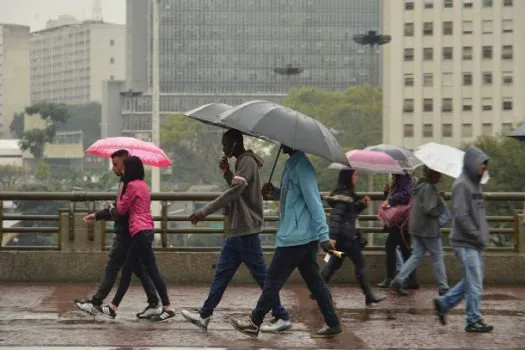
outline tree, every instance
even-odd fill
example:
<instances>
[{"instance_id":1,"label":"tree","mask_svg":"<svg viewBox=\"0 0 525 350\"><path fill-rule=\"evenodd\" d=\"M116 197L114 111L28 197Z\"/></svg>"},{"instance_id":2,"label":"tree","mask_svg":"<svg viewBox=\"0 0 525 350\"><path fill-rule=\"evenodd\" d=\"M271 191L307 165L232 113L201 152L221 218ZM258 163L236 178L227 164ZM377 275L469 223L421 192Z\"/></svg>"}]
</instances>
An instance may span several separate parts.
<instances>
[{"instance_id":1,"label":"tree","mask_svg":"<svg viewBox=\"0 0 525 350\"><path fill-rule=\"evenodd\" d=\"M13 119L10 125L10 132L18 138L21 138L23 134L24 130L24 113L15 113L13 117Z\"/></svg>"},{"instance_id":2,"label":"tree","mask_svg":"<svg viewBox=\"0 0 525 350\"><path fill-rule=\"evenodd\" d=\"M70 117L66 123L58 124L57 127L57 131L74 131L83 130L83 143L84 147L87 147L100 138L101 134L101 104L94 102L81 105L68 105L67 107Z\"/></svg>"},{"instance_id":3,"label":"tree","mask_svg":"<svg viewBox=\"0 0 525 350\"><path fill-rule=\"evenodd\" d=\"M0 168L0 189L10 191L16 189L16 186L23 181L24 171L22 167L15 166L11 165L2 165Z\"/></svg>"}]
</instances>

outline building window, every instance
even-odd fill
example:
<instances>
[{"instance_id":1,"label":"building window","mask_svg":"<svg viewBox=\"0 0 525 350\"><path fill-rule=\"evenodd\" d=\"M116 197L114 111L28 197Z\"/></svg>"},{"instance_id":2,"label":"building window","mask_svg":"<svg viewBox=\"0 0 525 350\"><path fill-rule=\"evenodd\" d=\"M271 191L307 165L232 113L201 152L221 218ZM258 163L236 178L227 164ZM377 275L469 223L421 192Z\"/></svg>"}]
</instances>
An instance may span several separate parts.
<instances>
[{"instance_id":1,"label":"building window","mask_svg":"<svg viewBox=\"0 0 525 350\"><path fill-rule=\"evenodd\" d=\"M510 71L506 71L502 72L502 81L503 85L508 86L513 85L513 73Z\"/></svg>"},{"instance_id":2,"label":"building window","mask_svg":"<svg viewBox=\"0 0 525 350\"><path fill-rule=\"evenodd\" d=\"M408 49L404 49L404 61L413 61L414 59L414 49L412 48L406 48Z\"/></svg>"},{"instance_id":3,"label":"building window","mask_svg":"<svg viewBox=\"0 0 525 350\"><path fill-rule=\"evenodd\" d=\"M432 112L433 110L433 100L431 99L423 99L423 111L426 112Z\"/></svg>"},{"instance_id":4,"label":"building window","mask_svg":"<svg viewBox=\"0 0 525 350\"><path fill-rule=\"evenodd\" d=\"M502 46L502 59L505 60L512 60L513 58L513 46L511 45L506 45Z\"/></svg>"},{"instance_id":5,"label":"building window","mask_svg":"<svg viewBox=\"0 0 525 350\"><path fill-rule=\"evenodd\" d=\"M433 0L424 0L424 8L427 9L432 9L434 6L433 2L435 1Z\"/></svg>"},{"instance_id":6,"label":"building window","mask_svg":"<svg viewBox=\"0 0 525 350\"><path fill-rule=\"evenodd\" d=\"M473 6L473 0L463 0L463 4L464 8L472 8Z\"/></svg>"},{"instance_id":7,"label":"building window","mask_svg":"<svg viewBox=\"0 0 525 350\"><path fill-rule=\"evenodd\" d=\"M491 0L483 0L483 7L492 7L493 5L493 1Z\"/></svg>"},{"instance_id":8,"label":"building window","mask_svg":"<svg viewBox=\"0 0 525 350\"><path fill-rule=\"evenodd\" d=\"M449 21L445 22L443 22L443 35L452 35L453 33L453 22Z\"/></svg>"},{"instance_id":9,"label":"building window","mask_svg":"<svg viewBox=\"0 0 525 350\"><path fill-rule=\"evenodd\" d=\"M446 124L442 124L442 137L453 137L453 125L448 123Z\"/></svg>"},{"instance_id":10,"label":"building window","mask_svg":"<svg viewBox=\"0 0 525 350\"><path fill-rule=\"evenodd\" d=\"M432 138L433 136L433 125L431 124L423 124L422 136L425 138Z\"/></svg>"},{"instance_id":11,"label":"building window","mask_svg":"<svg viewBox=\"0 0 525 350\"><path fill-rule=\"evenodd\" d=\"M405 74L404 77L404 85L407 86L413 86L414 84L414 78L413 74L409 73L411 74Z\"/></svg>"},{"instance_id":12,"label":"building window","mask_svg":"<svg viewBox=\"0 0 525 350\"><path fill-rule=\"evenodd\" d=\"M482 135L485 136L492 136L493 133L492 128L492 124L490 123L483 123L482 126Z\"/></svg>"},{"instance_id":13,"label":"building window","mask_svg":"<svg viewBox=\"0 0 525 350\"><path fill-rule=\"evenodd\" d=\"M453 48L451 47L444 47L442 51L442 56L443 60L452 60L453 58Z\"/></svg>"},{"instance_id":14,"label":"building window","mask_svg":"<svg viewBox=\"0 0 525 350\"><path fill-rule=\"evenodd\" d=\"M414 109L414 100L412 99L404 99L403 106L403 112L408 113L413 113Z\"/></svg>"},{"instance_id":15,"label":"building window","mask_svg":"<svg viewBox=\"0 0 525 350\"><path fill-rule=\"evenodd\" d=\"M491 34L493 31L493 24L492 20L483 20L482 23L482 33L485 34Z\"/></svg>"},{"instance_id":16,"label":"building window","mask_svg":"<svg viewBox=\"0 0 525 350\"><path fill-rule=\"evenodd\" d=\"M512 123L502 123L502 126L501 131L503 135L508 135L512 132L514 128Z\"/></svg>"},{"instance_id":17,"label":"building window","mask_svg":"<svg viewBox=\"0 0 525 350\"><path fill-rule=\"evenodd\" d=\"M483 46L482 49L482 55L483 59L492 59L492 55L493 49L492 51L492 46Z\"/></svg>"},{"instance_id":18,"label":"building window","mask_svg":"<svg viewBox=\"0 0 525 350\"><path fill-rule=\"evenodd\" d=\"M472 111L473 107L473 102L472 98L463 98L462 103L462 110L465 111Z\"/></svg>"},{"instance_id":19,"label":"building window","mask_svg":"<svg viewBox=\"0 0 525 350\"><path fill-rule=\"evenodd\" d=\"M423 59L426 61L432 61L433 59L433 48L424 48L423 51Z\"/></svg>"},{"instance_id":20,"label":"building window","mask_svg":"<svg viewBox=\"0 0 525 350\"><path fill-rule=\"evenodd\" d=\"M431 22L424 22L423 25L423 35L425 36L429 36L433 35L433 23Z\"/></svg>"},{"instance_id":21,"label":"building window","mask_svg":"<svg viewBox=\"0 0 525 350\"><path fill-rule=\"evenodd\" d=\"M453 0L444 0L443 5L444 3L444 8L453 8Z\"/></svg>"},{"instance_id":22,"label":"building window","mask_svg":"<svg viewBox=\"0 0 525 350\"><path fill-rule=\"evenodd\" d=\"M424 73L423 76L423 86L426 87L432 87L433 85L433 74L429 73Z\"/></svg>"},{"instance_id":23,"label":"building window","mask_svg":"<svg viewBox=\"0 0 525 350\"><path fill-rule=\"evenodd\" d=\"M506 111L511 111L513 108L513 103L512 98L503 98L502 105L502 109Z\"/></svg>"},{"instance_id":24,"label":"building window","mask_svg":"<svg viewBox=\"0 0 525 350\"><path fill-rule=\"evenodd\" d=\"M443 73L442 76L442 85L445 86L452 86L453 82L453 80L452 73Z\"/></svg>"},{"instance_id":25,"label":"building window","mask_svg":"<svg viewBox=\"0 0 525 350\"><path fill-rule=\"evenodd\" d=\"M414 8L414 1L412 0L405 0L405 10L413 10Z\"/></svg>"},{"instance_id":26,"label":"building window","mask_svg":"<svg viewBox=\"0 0 525 350\"><path fill-rule=\"evenodd\" d=\"M503 33L512 33L513 31L513 23L512 19L506 19L502 21L502 29Z\"/></svg>"},{"instance_id":27,"label":"building window","mask_svg":"<svg viewBox=\"0 0 525 350\"><path fill-rule=\"evenodd\" d=\"M473 30L473 22L471 21L463 21L463 34L472 34Z\"/></svg>"},{"instance_id":28,"label":"building window","mask_svg":"<svg viewBox=\"0 0 525 350\"><path fill-rule=\"evenodd\" d=\"M473 77L472 73L463 73L463 86L471 86L473 81Z\"/></svg>"},{"instance_id":29,"label":"building window","mask_svg":"<svg viewBox=\"0 0 525 350\"><path fill-rule=\"evenodd\" d=\"M414 135L414 129L413 124L404 124L404 137L406 138L415 136Z\"/></svg>"},{"instance_id":30,"label":"building window","mask_svg":"<svg viewBox=\"0 0 525 350\"><path fill-rule=\"evenodd\" d=\"M512 7L513 5L513 0L503 0L503 6L506 7Z\"/></svg>"},{"instance_id":31,"label":"building window","mask_svg":"<svg viewBox=\"0 0 525 350\"><path fill-rule=\"evenodd\" d=\"M492 80L493 80L492 76L492 72L484 72L483 75L483 84L486 85L492 85Z\"/></svg>"},{"instance_id":32,"label":"building window","mask_svg":"<svg viewBox=\"0 0 525 350\"><path fill-rule=\"evenodd\" d=\"M472 60L473 56L473 48L469 46L470 47L463 47L462 56L463 60Z\"/></svg>"},{"instance_id":33,"label":"building window","mask_svg":"<svg viewBox=\"0 0 525 350\"><path fill-rule=\"evenodd\" d=\"M453 104L452 98L443 98L442 101L442 112L451 112L453 111L453 107L452 102Z\"/></svg>"},{"instance_id":34,"label":"building window","mask_svg":"<svg viewBox=\"0 0 525 350\"><path fill-rule=\"evenodd\" d=\"M110 59L110 64L114 64L115 62L115 60L112 56Z\"/></svg>"},{"instance_id":35,"label":"building window","mask_svg":"<svg viewBox=\"0 0 525 350\"><path fill-rule=\"evenodd\" d=\"M493 98L482 98L482 111L492 111L493 106L492 99Z\"/></svg>"},{"instance_id":36,"label":"building window","mask_svg":"<svg viewBox=\"0 0 525 350\"><path fill-rule=\"evenodd\" d=\"M462 124L462 137L468 138L473 136L473 131L472 124Z\"/></svg>"},{"instance_id":37,"label":"building window","mask_svg":"<svg viewBox=\"0 0 525 350\"><path fill-rule=\"evenodd\" d=\"M410 37L414 35L414 23L405 23L404 26L404 35L408 37Z\"/></svg>"},{"instance_id":38,"label":"building window","mask_svg":"<svg viewBox=\"0 0 525 350\"><path fill-rule=\"evenodd\" d=\"M116 40L112 39L110 41L110 46L114 46L115 45L115 41Z\"/></svg>"}]
</instances>

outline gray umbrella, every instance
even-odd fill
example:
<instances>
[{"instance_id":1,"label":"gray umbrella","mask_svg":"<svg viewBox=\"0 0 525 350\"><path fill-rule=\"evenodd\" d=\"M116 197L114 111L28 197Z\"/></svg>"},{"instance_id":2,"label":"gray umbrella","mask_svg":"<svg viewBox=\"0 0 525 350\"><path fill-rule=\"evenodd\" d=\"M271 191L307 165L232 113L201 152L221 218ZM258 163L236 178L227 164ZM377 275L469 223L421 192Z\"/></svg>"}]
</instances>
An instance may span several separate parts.
<instances>
[{"instance_id":1,"label":"gray umbrella","mask_svg":"<svg viewBox=\"0 0 525 350\"><path fill-rule=\"evenodd\" d=\"M509 135L508 135L509 137L517 139L519 141L525 141L525 123L524 123L516 129Z\"/></svg>"},{"instance_id":2,"label":"gray umbrella","mask_svg":"<svg viewBox=\"0 0 525 350\"><path fill-rule=\"evenodd\" d=\"M419 159L415 157L411 151L405 147L387 144L380 144L378 145L370 146L364 149L382 152L387 154L394 159L398 161L402 168L408 170L413 170L419 166L423 164Z\"/></svg>"},{"instance_id":3,"label":"gray umbrella","mask_svg":"<svg viewBox=\"0 0 525 350\"><path fill-rule=\"evenodd\" d=\"M228 109L219 116L219 123L259 137L275 141L294 149L322 157L330 161L348 165L348 161L342 148L331 132L322 124L318 121L301 113L272 102L256 100Z\"/></svg>"}]
</instances>

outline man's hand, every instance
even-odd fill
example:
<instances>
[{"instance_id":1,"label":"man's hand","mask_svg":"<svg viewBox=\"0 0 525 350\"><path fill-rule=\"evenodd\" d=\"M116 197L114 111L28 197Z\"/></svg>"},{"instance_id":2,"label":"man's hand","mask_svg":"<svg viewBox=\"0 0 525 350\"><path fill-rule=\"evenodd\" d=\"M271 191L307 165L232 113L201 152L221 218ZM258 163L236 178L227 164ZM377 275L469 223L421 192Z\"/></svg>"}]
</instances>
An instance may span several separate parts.
<instances>
[{"instance_id":1,"label":"man's hand","mask_svg":"<svg viewBox=\"0 0 525 350\"><path fill-rule=\"evenodd\" d=\"M274 190L274 186L270 183L265 183L262 187L261 193L265 199L270 198L272 198L272 194Z\"/></svg>"},{"instance_id":2,"label":"man's hand","mask_svg":"<svg viewBox=\"0 0 525 350\"><path fill-rule=\"evenodd\" d=\"M231 170L230 169L228 159L226 156L227 155L223 155L220 160L219 163L219 169L224 173L226 173Z\"/></svg>"},{"instance_id":3,"label":"man's hand","mask_svg":"<svg viewBox=\"0 0 525 350\"><path fill-rule=\"evenodd\" d=\"M95 214L90 214L86 216L83 219L84 222L87 223L92 223L97 220L96 219Z\"/></svg>"},{"instance_id":4,"label":"man's hand","mask_svg":"<svg viewBox=\"0 0 525 350\"><path fill-rule=\"evenodd\" d=\"M333 248L334 246L334 250L336 245L336 240L332 239L329 240L329 241L332 246Z\"/></svg>"},{"instance_id":5,"label":"man's hand","mask_svg":"<svg viewBox=\"0 0 525 350\"><path fill-rule=\"evenodd\" d=\"M330 240L322 242L321 241L320 245L324 252L328 253L333 250L334 250L334 246L332 244Z\"/></svg>"},{"instance_id":6,"label":"man's hand","mask_svg":"<svg viewBox=\"0 0 525 350\"><path fill-rule=\"evenodd\" d=\"M205 217L205 216L201 211L197 211L197 212L192 213L189 218L189 219L193 225L195 225L199 222L203 220Z\"/></svg>"},{"instance_id":7,"label":"man's hand","mask_svg":"<svg viewBox=\"0 0 525 350\"><path fill-rule=\"evenodd\" d=\"M369 196L364 196L362 199L363 204L368 207L369 204L371 200Z\"/></svg>"},{"instance_id":8,"label":"man's hand","mask_svg":"<svg viewBox=\"0 0 525 350\"><path fill-rule=\"evenodd\" d=\"M383 192L389 192L390 190L390 186L388 183L384 185Z\"/></svg>"},{"instance_id":9,"label":"man's hand","mask_svg":"<svg viewBox=\"0 0 525 350\"><path fill-rule=\"evenodd\" d=\"M389 202L388 204L388 200L384 200L386 201L383 201L381 205L383 208L387 208L390 207Z\"/></svg>"}]
</instances>

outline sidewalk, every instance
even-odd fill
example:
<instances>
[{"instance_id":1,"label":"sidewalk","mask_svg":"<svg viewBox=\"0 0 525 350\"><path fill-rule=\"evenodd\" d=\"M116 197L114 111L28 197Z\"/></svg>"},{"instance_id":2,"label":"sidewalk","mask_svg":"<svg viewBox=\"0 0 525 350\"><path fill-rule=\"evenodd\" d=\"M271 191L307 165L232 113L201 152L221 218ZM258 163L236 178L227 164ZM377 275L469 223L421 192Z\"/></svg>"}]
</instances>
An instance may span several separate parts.
<instances>
[{"instance_id":1,"label":"sidewalk","mask_svg":"<svg viewBox=\"0 0 525 350\"><path fill-rule=\"evenodd\" d=\"M145 306L143 291L137 284L131 287L122 304L116 319L110 320L101 316L94 318L77 311L72 302L74 298L91 295L94 291L95 284L5 284L0 287L0 350L15 347L19 350L28 349L165 349L370 349L525 349L525 288L488 288L482 306L486 321L496 327L492 334L471 334L464 332L463 304L450 315L448 325L444 327L439 325L433 313L431 301L435 293L435 288L426 288L412 292L410 297L399 298L391 292L374 289L377 294L386 293L387 299L383 303L369 308L365 307L364 298L356 287L335 286L331 287L335 302L343 323L344 335L333 339L310 339L309 334L322 326L322 320L315 302L309 299L306 286L293 285L284 289L281 295L282 304L291 312L293 328L284 334L276 335L261 333L258 339L252 339L234 330L227 320L229 316L240 314L247 315L256 302L261 290L253 286L231 286L227 291L209 326L208 332L204 332L184 320L180 314L180 308L192 308L200 306L208 291L208 286L181 286L171 285L168 289L178 316L169 322L157 323L135 320L135 314Z\"/></svg>"}]
</instances>

